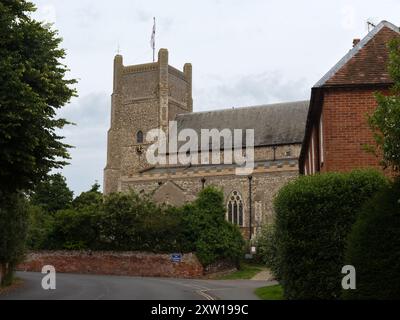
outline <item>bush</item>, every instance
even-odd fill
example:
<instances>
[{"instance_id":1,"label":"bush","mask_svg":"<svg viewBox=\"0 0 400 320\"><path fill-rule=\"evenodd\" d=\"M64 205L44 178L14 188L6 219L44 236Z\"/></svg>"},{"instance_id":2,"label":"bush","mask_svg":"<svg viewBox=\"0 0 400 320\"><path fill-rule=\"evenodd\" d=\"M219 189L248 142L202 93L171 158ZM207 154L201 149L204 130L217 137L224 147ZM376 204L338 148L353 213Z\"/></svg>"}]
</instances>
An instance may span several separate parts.
<instances>
[{"instance_id":1,"label":"bush","mask_svg":"<svg viewBox=\"0 0 400 320\"><path fill-rule=\"evenodd\" d=\"M223 193L219 190L213 187L207 187L200 192L196 201L192 204L185 206L183 213L184 224L183 229L183 239L185 239L185 245L193 248L196 252L196 254L202 264L206 266L220 260L226 260L238 264L243 253L244 241L239 229L225 220L225 214L226 210L223 199Z\"/></svg>"},{"instance_id":2,"label":"bush","mask_svg":"<svg viewBox=\"0 0 400 320\"><path fill-rule=\"evenodd\" d=\"M356 270L356 290L348 290L344 291L344 297L348 299L400 299L400 183L398 180L395 184L386 188L380 192L365 205L361 211L356 222L353 227L348 239L348 246L346 252L346 264L353 265Z\"/></svg>"},{"instance_id":3,"label":"bush","mask_svg":"<svg viewBox=\"0 0 400 320\"><path fill-rule=\"evenodd\" d=\"M271 224L265 224L262 228L256 239L256 246L257 250L256 254L255 259L259 262L266 265L272 272L272 273L277 274L279 269L279 262L277 252L277 244L275 232L275 225Z\"/></svg>"},{"instance_id":4,"label":"bush","mask_svg":"<svg viewBox=\"0 0 400 320\"><path fill-rule=\"evenodd\" d=\"M102 205L103 200L103 196L101 192L100 191L100 185L96 182L91 188L89 191L83 192L72 201L72 207L76 209L78 209L90 206L91 207L93 206L98 207Z\"/></svg>"},{"instance_id":5,"label":"bush","mask_svg":"<svg viewBox=\"0 0 400 320\"><path fill-rule=\"evenodd\" d=\"M29 222L27 242L27 248L34 250L39 250L44 248L48 248L50 245L48 242L48 237L53 227L54 219L53 215L46 211L40 206L34 205L29 205Z\"/></svg>"},{"instance_id":6,"label":"bush","mask_svg":"<svg viewBox=\"0 0 400 320\"><path fill-rule=\"evenodd\" d=\"M97 183L93 185L89 191L83 192L73 200L62 206L57 206L62 209L56 210L56 204L60 204L65 202L52 200L48 204L48 199L52 199L52 195L54 196L59 185L63 190L58 192L64 195L68 194L63 186L66 180L60 175L54 175L49 178L50 183L48 182L43 183L39 189L30 199L29 212L29 226L27 246L32 250L53 249L98 249L102 248L102 243L100 237L100 218L102 213L103 199L102 193L98 191L100 187Z\"/></svg>"},{"instance_id":7,"label":"bush","mask_svg":"<svg viewBox=\"0 0 400 320\"><path fill-rule=\"evenodd\" d=\"M73 193L68 187L66 182L66 178L59 173L57 173L52 175L46 176L46 178L36 186L35 190L32 193L30 199L30 203L36 206L40 206L46 211L53 214L57 211L69 208L71 204L73 197Z\"/></svg>"},{"instance_id":8,"label":"bush","mask_svg":"<svg viewBox=\"0 0 400 320\"><path fill-rule=\"evenodd\" d=\"M387 184L387 180L379 173L374 171L356 171L349 173L331 173L301 177L282 188L275 199L277 254L279 261L279 267L276 274L284 288L285 297L289 299L338 299L341 294L341 270L344 264L344 253L346 238L356 218L356 214L364 203L368 199Z\"/></svg>"},{"instance_id":9,"label":"bush","mask_svg":"<svg viewBox=\"0 0 400 320\"><path fill-rule=\"evenodd\" d=\"M99 235L99 222L100 216L97 210L93 210L93 208L83 208L79 210L71 209L62 210L57 212L54 217L54 221L47 238L42 247L42 249L67 249L72 250L95 249L101 249L101 243Z\"/></svg>"},{"instance_id":10,"label":"bush","mask_svg":"<svg viewBox=\"0 0 400 320\"><path fill-rule=\"evenodd\" d=\"M142 216L141 230L140 231L141 237L140 250L159 252L185 252L185 246L190 251L190 247L184 245L184 238L180 236L182 232L182 222L181 209L173 207L169 207L167 208L161 208L161 210L152 211Z\"/></svg>"},{"instance_id":11,"label":"bush","mask_svg":"<svg viewBox=\"0 0 400 320\"><path fill-rule=\"evenodd\" d=\"M242 255L244 242L238 228L225 220L225 210L222 192L210 186L201 192L197 200L180 208L156 205L148 196L140 196L133 192L125 193L112 193L103 199L95 184L90 191L83 193L72 201L72 208L55 212L54 218L39 207L32 207L30 237L30 247L34 249L81 249L126 251L137 250L160 252L190 252L195 251L200 261L206 266L219 260L227 260L237 263Z\"/></svg>"},{"instance_id":12,"label":"bush","mask_svg":"<svg viewBox=\"0 0 400 320\"><path fill-rule=\"evenodd\" d=\"M104 207L104 212L102 216L101 227L102 236L112 250L139 250L143 246L147 247L148 245L144 244L143 241L146 236L143 233L143 217L151 214L156 215L160 215L160 208L158 207L146 197L141 198L133 192L128 193L115 193L111 194L105 198Z\"/></svg>"},{"instance_id":13,"label":"bush","mask_svg":"<svg viewBox=\"0 0 400 320\"><path fill-rule=\"evenodd\" d=\"M158 252L164 252L183 251L192 249L191 245L184 245L185 240L181 235L183 229L182 222L182 212L179 208L159 206L156 204L146 195L140 196L133 192L128 193L117 193L111 194L105 198L101 220L101 234L104 248L112 250L138 250Z\"/></svg>"}]
</instances>

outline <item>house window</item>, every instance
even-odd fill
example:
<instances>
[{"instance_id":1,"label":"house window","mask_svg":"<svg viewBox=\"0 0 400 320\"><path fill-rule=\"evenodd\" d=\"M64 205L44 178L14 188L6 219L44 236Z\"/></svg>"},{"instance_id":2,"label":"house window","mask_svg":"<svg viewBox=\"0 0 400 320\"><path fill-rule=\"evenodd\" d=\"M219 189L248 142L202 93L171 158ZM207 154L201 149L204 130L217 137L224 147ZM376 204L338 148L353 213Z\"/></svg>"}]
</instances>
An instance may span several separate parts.
<instances>
[{"instance_id":1,"label":"house window","mask_svg":"<svg viewBox=\"0 0 400 320\"><path fill-rule=\"evenodd\" d=\"M136 143L143 143L143 132L140 130L139 130L136 135Z\"/></svg>"},{"instance_id":2,"label":"house window","mask_svg":"<svg viewBox=\"0 0 400 320\"><path fill-rule=\"evenodd\" d=\"M244 218L243 209L244 211L243 201L241 196L239 192L235 191L233 191L229 197L228 199L227 208L227 220L233 224L240 226L244 226Z\"/></svg>"}]
</instances>

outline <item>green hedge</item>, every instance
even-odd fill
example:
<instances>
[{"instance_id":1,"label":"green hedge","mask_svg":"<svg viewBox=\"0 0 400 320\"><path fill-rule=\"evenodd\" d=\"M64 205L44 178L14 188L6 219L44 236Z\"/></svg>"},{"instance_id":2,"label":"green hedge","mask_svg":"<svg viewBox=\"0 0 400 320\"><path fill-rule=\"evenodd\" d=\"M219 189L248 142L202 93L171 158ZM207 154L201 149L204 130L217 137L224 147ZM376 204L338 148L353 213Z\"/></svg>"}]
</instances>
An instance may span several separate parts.
<instances>
[{"instance_id":1,"label":"green hedge","mask_svg":"<svg viewBox=\"0 0 400 320\"><path fill-rule=\"evenodd\" d=\"M79 201L73 200L72 208L58 211L48 219L49 214L39 208L31 206L31 222L29 243L32 249L77 249L129 251L133 250L150 251L159 253L180 252L195 252L202 264L206 266L220 260L230 260L235 263L242 257L244 244L243 239L238 228L225 220L225 208L222 191L211 187L207 187L199 193L197 200L180 208L163 206L158 206L146 196L140 196L132 192L128 193L114 193L107 196L104 201L100 201L95 191L91 191L80 197Z\"/></svg>"},{"instance_id":2,"label":"green hedge","mask_svg":"<svg viewBox=\"0 0 400 320\"><path fill-rule=\"evenodd\" d=\"M260 263L264 264L271 270L273 274L277 275L279 272L279 258L277 254L277 242L275 228L275 224L265 224L262 228L256 239L256 244L257 252L255 256L255 260Z\"/></svg>"},{"instance_id":3,"label":"green hedge","mask_svg":"<svg viewBox=\"0 0 400 320\"><path fill-rule=\"evenodd\" d=\"M341 270L344 264L344 253L346 238L356 218L356 214L365 201L388 183L380 173L373 171L355 171L350 173L330 173L311 176L303 176L283 187L278 194L275 200L277 253L279 261L279 269L275 272L284 288L285 297L289 299L338 299L341 294Z\"/></svg>"},{"instance_id":4,"label":"green hedge","mask_svg":"<svg viewBox=\"0 0 400 320\"><path fill-rule=\"evenodd\" d=\"M353 265L356 270L356 290L348 290L344 291L344 298L351 299L400 299L400 181L386 188L380 192L365 205L351 231L346 252L346 264Z\"/></svg>"}]
</instances>

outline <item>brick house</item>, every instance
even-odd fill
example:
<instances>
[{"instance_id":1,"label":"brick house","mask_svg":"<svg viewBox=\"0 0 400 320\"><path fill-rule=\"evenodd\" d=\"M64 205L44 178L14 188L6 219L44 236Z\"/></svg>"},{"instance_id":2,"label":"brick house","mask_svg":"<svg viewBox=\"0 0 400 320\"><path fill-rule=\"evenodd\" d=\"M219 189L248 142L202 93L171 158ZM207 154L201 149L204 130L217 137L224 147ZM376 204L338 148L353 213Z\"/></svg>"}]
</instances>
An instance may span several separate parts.
<instances>
[{"instance_id":1,"label":"brick house","mask_svg":"<svg viewBox=\"0 0 400 320\"><path fill-rule=\"evenodd\" d=\"M388 54L387 44L392 39L400 36L400 31L398 27L386 21L382 21L362 40L357 39L353 40L353 48L324 76L316 84L312 89L305 134L299 159L299 172L306 175L318 172L337 171L348 171L356 168L371 167L379 167L379 159L363 150L363 145L374 144L372 133L367 122L367 114L372 112L377 106L374 93L378 91L387 92L392 83L387 70Z\"/></svg>"}]
</instances>

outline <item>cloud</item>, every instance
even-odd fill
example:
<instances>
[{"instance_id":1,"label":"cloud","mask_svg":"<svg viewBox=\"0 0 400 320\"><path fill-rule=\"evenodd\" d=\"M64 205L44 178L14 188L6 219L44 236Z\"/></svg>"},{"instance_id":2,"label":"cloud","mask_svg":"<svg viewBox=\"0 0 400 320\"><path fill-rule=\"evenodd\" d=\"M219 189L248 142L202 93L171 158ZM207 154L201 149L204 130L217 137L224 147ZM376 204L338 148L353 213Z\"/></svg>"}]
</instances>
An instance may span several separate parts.
<instances>
[{"instance_id":1,"label":"cloud","mask_svg":"<svg viewBox=\"0 0 400 320\"><path fill-rule=\"evenodd\" d=\"M276 71L250 75L237 78L226 79L216 76L209 75L215 84L214 87L203 88L195 91L195 98L194 104L197 111L205 110L211 108L216 108L238 106L244 106L282 102L297 100L304 100L309 98L309 90L310 86L305 79L291 80L286 80L280 72Z\"/></svg>"},{"instance_id":2,"label":"cloud","mask_svg":"<svg viewBox=\"0 0 400 320\"><path fill-rule=\"evenodd\" d=\"M60 111L59 115L67 119L80 125L102 125L106 125L109 117L110 101L110 97L107 93L103 92L94 92L78 98L73 100L69 105L62 109Z\"/></svg>"},{"instance_id":3,"label":"cloud","mask_svg":"<svg viewBox=\"0 0 400 320\"><path fill-rule=\"evenodd\" d=\"M77 124L67 126L61 131L61 135L65 136L64 142L75 147L70 150L71 159L69 165L64 168L62 172L66 177L70 188L75 191L76 196L83 191L88 190L93 183L97 180L101 185L103 177L103 171L106 161L106 154L107 132L109 126L110 108L110 100L109 95L103 92L89 94L74 101L59 112L59 116Z\"/></svg>"},{"instance_id":4,"label":"cloud","mask_svg":"<svg viewBox=\"0 0 400 320\"><path fill-rule=\"evenodd\" d=\"M149 21L152 21L153 16L147 11L140 9L139 9L135 11L136 17L137 18L139 22L145 23L149 23Z\"/></svg>"},{"instance_id":5,"label":"cloud","mask_svg":"<svg viewBox=\"0 0 400 320\"><path fill-rule=\"evenodd\" d=\"M74 18L78 27L81 28L96 27L101 15L96 6L90 5L85 5L75 10Z\"/></svg>"},{"instance_id":6,"label":"cloud","mask_svg":"<svg viewBox=\"0 0 400 320\"><path fill-rule=\"evenodd\" d=\"M33 13L33 18L34 18L39 21L42 21L46 23L50 23L52 24L56 23L57 18L57 14L56 9L54 5L45 5L38 7L37 11Z\"/></svg>"},{"instance_id":7,"label":"cloud","mask_svg":"<svg viewBox=\"0 0 400 320\"><path fill-rule=\"evenodd\" d=\"M347 5L343 7L341 11L342 15L341 26L346 30L351 30L355 28L356 14L355 8L353 6Z\"/></svg>"}]
</instances>

